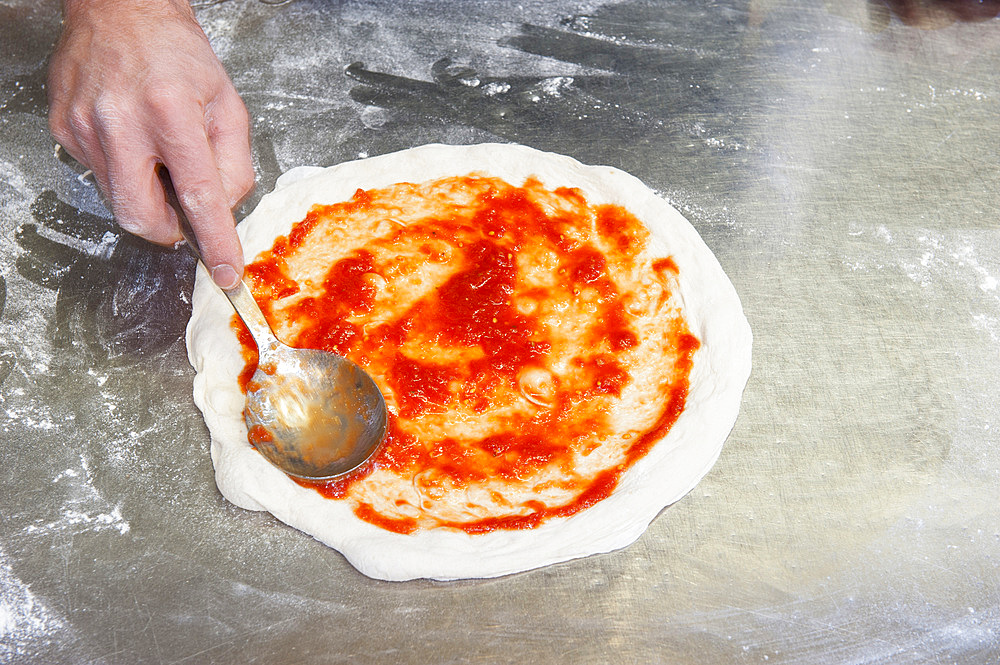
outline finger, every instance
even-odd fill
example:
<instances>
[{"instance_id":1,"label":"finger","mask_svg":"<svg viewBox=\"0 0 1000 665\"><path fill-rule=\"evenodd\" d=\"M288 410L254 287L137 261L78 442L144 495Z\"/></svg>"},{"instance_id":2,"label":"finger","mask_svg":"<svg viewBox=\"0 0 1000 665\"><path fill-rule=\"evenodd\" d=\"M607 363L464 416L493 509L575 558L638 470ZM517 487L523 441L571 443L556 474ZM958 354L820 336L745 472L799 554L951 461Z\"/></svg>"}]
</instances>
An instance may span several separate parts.
<instances>
[{"instance_id":1,"label":"finger","mask_svg":"<svg viewBox=\"0 0 1000 665\"><path fill-rule=\"evenodd\" d=\"M73 156L79 162L87 168L92 174L97 183L99 190L109 201L112 199L108 174L108 169L107 160L101 148L100 143L95 141L93 144L87 143L80 144L80 149L83 154L83 159ZM85 174L80 175L81 180Z\"/></svg>"},{"instance_id":2,"label":"finger","mask_svg":"<svg viewBox=\"0 0 1000 665\"><path fill-rule=\"evenodd\" d=\"M130 155L118 157L109 168L109 196L116 222L122 229L156 244L173 247L183 240L176 214L166 201L165 195L155 173L157 159L148 151L141 159Z\"/></svg>"},{"instance_id":3,"label":"finger","mask_svg":"<svg viewBox=\"0 0 1000 665\"><path fill-rule=\"evenodd\" d=\"M75 121L71 124L75 129L75 134L60 136L53 132L62 148L81 165L88 170L96 182L99 191L103 196L107 204L114 210L113 198L108 176L108 161L100 140L90 124L86 124L87 132L82 131L84 126L81 121ZM83 173L78 177L82 181L87 173Z\"/></svg>"},{"instance_id":4,"label":"finger","mask_svg":"<svg viewBox=\"0 0 1000 665\"><path fill-rule=\"evenodd\" d=\"M71 157L81 164L89 168L89 165L79 142L70 126L69 122L62 118L57 118L57 109L52 109L49 115L49 125L50 131L57 144L63 148Z\"/></svg>"},{"instance_id":5,"label":"finger","mask_svg":"<svg viewBox=\"0 0 1000 665\"><path fill-rule=\"evenodd\" d=\"M82 166L92 171L103 193L107 194L107 164L96 131L94 115L86 106L73 103L54 102L49 114L49 123L50 131L60 147Z\"/></svg>"},{"instance_id":6,"label":"finger","mask_svg":"<svg viewBox=\"0 0 1000 665\"><path fill-rule=\"evenodd\" d=\"M170 173L181 205L197 237L203 260L216 283L223 288L232 288L243 274L243 253L235 228L235 223L214 154L203 126L190 117L185 123L181 114L178 118L183 130L169 134L169 140L160 146L162 161Z\"/></svg>"},{"instance_id":7,"label":"finger","mask_svg":"<svg viewBox=\"0 0 1000 665\"><path fill-rule=\"evenodd\" d=\"M255 182L251 153L248 115L244 104L233 88L228 85L216 102L207 110L206 117L209 140L215 155L222 184L227 196L230 208L234 208L253 189Z\"/></svg>"},{"instance_id":8,"label":"finger","mask_svg":"<svg viewBox=\"0 0 1000 665\"><path fill-rule=\"evenodd\" d=\"M99 182L110 200L115 220L122 229L157 244L173 245L182 240L176 215L166 202L163 192L154 172L158 159L147 136L129 121L122 119L116 110L106 108L98 112L98 137L100 150L91 157L95 161L105 160L104 176L98 176ZM85 149L90 159L92 151Z\"/></svg>"},{"instance_id":9,"label":"finger","mask_svg":"<svg viewBox=\"0 0 1000 665\"><path fill-rule=\"evenodd\" d=\"M50 132L57 142L78 162L83 163L83 154L75 135L77 133L87 133L91 126L85 114L79 112L80 106L74 101L74 90L78 89L74 68L65 66L59 50L61 43L57 46L50 63L46 81L46 87L48 106L48 123Z\"/></svg>"}]
</instances>

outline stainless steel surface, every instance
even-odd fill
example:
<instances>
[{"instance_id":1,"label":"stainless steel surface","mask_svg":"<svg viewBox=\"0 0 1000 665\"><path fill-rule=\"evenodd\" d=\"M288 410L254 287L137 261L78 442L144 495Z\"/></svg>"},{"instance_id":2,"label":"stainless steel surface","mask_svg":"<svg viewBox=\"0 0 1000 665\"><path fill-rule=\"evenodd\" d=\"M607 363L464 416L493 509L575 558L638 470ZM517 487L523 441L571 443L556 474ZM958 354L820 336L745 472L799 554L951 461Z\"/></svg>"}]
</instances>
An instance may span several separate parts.
<instances>
[{"instance_id":1,"label":"stainless steel surface","mask_svg":"<svg viewBox=\"0 0 1000 665\"><path fill-rule=\"evenodd\" d=\"M250 108L261 193L281 171L300 164L328 164L430 142L515 141L630 170L682 210L713 248L738 289L755 334L754 368L740 418L716 467L693 492L662 514L638 542L626 550L491 581L384 583L362 577L334 552L268 517L227 506L214 488L205 428L190 398L191 378L182 341L194 260L129 240L111 225L89 179L53 152L44 113L43 67L58 24L53 0L1 0L0 7L0 440L0 661L23 663L378 663L983 663L1000 661L1000 224L1000 76L997 69L1000 21L969 22L941 14L909 25L878 0L776 0L434 3L203 2L197 13Z\"/></svg>"},{"instance_id":2,"label":"stainless steel surface","mask_svg":"<svg viewBox=\"0 0 1000 665\"><path fill-rule=\"evenodd\" d=\"M246 284L238 279L236 287L221 290L246 326L257 347L258 365L246 388L245 422L256 449L269 462L291 476L313 480L333 479L355 470L371 458L380 447L387 427L386 402L377 384L360 366L343 356L320 350L290 348L278 340ZM167 168L157 168L168 204L175 210L183 238L191 252L203 262L200 244L179 201Z\"/></svg>"}]
</instances>

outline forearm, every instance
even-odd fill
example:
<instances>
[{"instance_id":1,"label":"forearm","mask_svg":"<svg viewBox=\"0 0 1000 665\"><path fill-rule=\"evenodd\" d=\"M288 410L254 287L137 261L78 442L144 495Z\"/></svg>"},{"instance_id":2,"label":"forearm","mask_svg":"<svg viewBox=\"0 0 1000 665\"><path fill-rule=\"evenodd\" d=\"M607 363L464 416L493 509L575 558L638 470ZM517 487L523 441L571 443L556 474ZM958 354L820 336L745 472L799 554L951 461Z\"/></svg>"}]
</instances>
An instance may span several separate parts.
<instances>
[{"instance_id":1,"label":"forearm","mask_svg":"<svg viewBox=\"0 0 1000 665\"><path fill-rule=\"evenodd\" d=\"M119 11L125 6L152 13L160 12L181 13L194 17L193 11L188 0L62 0L62 11L65 19L70 19L95 10L102 11Z\"/></svg>"}]
</instances>

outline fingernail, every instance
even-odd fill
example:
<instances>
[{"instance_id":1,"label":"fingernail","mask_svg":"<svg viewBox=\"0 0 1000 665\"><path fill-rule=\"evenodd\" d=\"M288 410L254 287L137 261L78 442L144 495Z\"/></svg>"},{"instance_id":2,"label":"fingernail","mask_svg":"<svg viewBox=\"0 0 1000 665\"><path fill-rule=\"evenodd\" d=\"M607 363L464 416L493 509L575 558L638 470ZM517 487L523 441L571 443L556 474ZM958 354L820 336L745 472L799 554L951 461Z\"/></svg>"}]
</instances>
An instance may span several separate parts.
<instances>
[{"instance_id":1,"label":"fingernail","mask_svg":"<svg viewBox=\"0 0 1000 665\"><path fill-rule=\"evenodd\" d=\"M239 281L238 275L233 267L227 264L222 264L215 267L211 270L211 275L214 282L221 288L225 290L229 290L235 287Z\"/></svg>"}]
</instances>

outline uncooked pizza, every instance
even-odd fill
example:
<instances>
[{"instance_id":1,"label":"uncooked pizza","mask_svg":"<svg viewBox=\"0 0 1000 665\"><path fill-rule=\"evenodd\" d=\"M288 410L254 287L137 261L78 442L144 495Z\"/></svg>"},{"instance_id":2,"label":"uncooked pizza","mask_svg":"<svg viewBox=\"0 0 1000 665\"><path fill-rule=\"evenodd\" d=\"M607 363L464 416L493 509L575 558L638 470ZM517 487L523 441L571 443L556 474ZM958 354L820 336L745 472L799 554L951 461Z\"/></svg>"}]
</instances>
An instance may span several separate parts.
<instances>
[{"instance_id":1,"label":"uncooked pizza","mask_svg":"<svg viewBox=\"0 0 1000 665\"><path fill-rule=\"evenodd\" d=\"M265 510L339 550L364 574L384 579L490 577L623 547L638 538L658 512L688 491L712 466L734 422L749 369L751 335L733 287L691 225L665 202L627 173L517 146L491 144L474 146L428 146L324 169L300 169L286 175L239 228L249 262L245 278L277 336L292 346L329 350L350 357L372 375L385 396L390 415L387 436L376 457L355 472L331 481L291 480L255 452L242 418L243 393L257 363L256 348L231 308L204 273L198 276L187 342L196 369L195 396L210 428L217 483L228 500L250 509Z\"/></svg>"}]
</instances>

